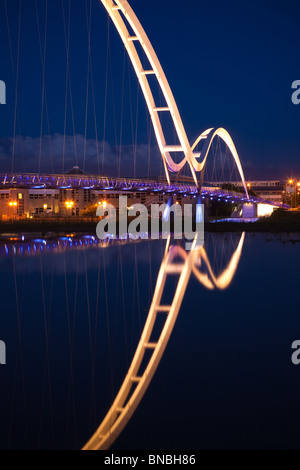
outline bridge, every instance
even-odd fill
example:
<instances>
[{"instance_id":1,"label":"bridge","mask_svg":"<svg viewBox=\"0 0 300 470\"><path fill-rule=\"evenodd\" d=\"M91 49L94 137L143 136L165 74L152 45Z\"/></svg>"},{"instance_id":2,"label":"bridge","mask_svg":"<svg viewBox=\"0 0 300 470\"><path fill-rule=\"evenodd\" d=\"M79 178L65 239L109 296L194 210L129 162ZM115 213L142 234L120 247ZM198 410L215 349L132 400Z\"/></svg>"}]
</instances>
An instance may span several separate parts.
<instances>
[{"instance_id":1,"label":"bridge","mask_svg":"<svg viewBox=\"0 0 300 470\"><path fill-rule=\"evenodd\" d=\"M245 208L263 204L280 207L283 205L249 195L241 162L233 140L224 128L210 128L200 133L198 138L193 142L189 140L173 95L163 69L145 32L134 12L126 0L101 0L117 30L129 56L144 96L151 119L163 163L165 175L165 182L148 179L99 177L94 175L65 175L13 173L0 175L0 190L23 188L42 191L50 189L65 190L81 189L123 193L131 192L183 194L209 200L241 203ZM245 234L242 234L237 247L225 269L218 276L214 273L203 245L199 245L196 235L192 249L188 254L180 245L172 245L169 238L167 242L148 316L135 354L123 383L111 407L96 431L83 448L88 450L108 449L123 430L142 399L161 360L173 330L191 275L195 275L198 281L209 289L226 289L230 284L235 274L242 252ZM244 193L230 191L204 183L204 173L213 143L218 137L226 146L233 160L244 188ZM168 114L172 122L178 143L174 145L168 142L161 115ZM163 303L163 295L166 290L167 280L171 277L176 279L171 303L167 304ZM152 87L152 78L160 89L165 102L165 106L158 106L154 99ZM157 319L164 317L164 324L159 337L154 342L152 335ZM144 69L137 45L142 50L150 64L150 68ZM184 182L181 173L185 166L189 169L192 181ZM46 242L35 242L32 250L42 252ZM99 242L91 241L76 241L78 247ZM177 181L173 182L170 174L177 174ZM4 251L6 256L9 249L6 245ZM27 251L31 249L28 244ZM144 369L140 370L143 363Z\"/></svg>"},{"instance_id":2,"label":"bridge","mask_svg":"<svg viewBox=\"0 0 300 470\"><path fill-rule=\"evenodd\" d=\"M49 189L53 190L58 189L64 190L69 189L79 189L103 191L104 194L110 192L124 193L129 192L159 193L164 194L166 193L175 195L180 194L194 196L201 194L202 200L207 199L245 204L265 204L277 207L288 207L287 205L235 191L227 190L213 184L213 182L208 185L202 184L201 189L197 186L189 181L165 182L154 179L121 178L111 177L100 177L96 175L43 174L23 173L0 173L0 190L11 189L24 189L45 190Z\"/></svg>"}]
</instances>

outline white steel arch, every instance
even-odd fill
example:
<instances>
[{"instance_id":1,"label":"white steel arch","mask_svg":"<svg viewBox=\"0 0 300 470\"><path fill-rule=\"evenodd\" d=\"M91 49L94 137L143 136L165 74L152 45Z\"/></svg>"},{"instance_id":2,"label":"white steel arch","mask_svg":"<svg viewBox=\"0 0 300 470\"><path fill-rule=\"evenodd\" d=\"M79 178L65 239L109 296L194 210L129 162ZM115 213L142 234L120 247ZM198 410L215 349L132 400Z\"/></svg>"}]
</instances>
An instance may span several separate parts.
<instances>
[{"instance_id":1,"label":"white steel arch","mask_svg":"<svg viewBox=\"0 0 300 470\"><path fill-rule=\"evenodd\" d=\"M170 236L167 242L164 257L160 268L152 301L145 326L133 359L127 374L118 394L106 416L83 450L107 450L113 443L122 431L137 408L149 385L159 364L173 330L192 271L199 282L209 289L226 289L230 284L235 274L241 255L245 236L243 232L238 245L227 266L219 276L215 276L203 245L198 246L196 235L191 250L188 254L181 246L170 246ZM161 304L168 276L178 276L178 281L175 288L172 304L167 306ZM157 317L161 315L165 316L165 323L159 338L156 342L150 341ZM140 372L140 367L147 351L152 351L151 357L148 361L144 371ZM207 267L209 275L201 273L199 269L204 263Z\"/></svg>"},{"instance_id":2,"label":"white steel arch","mask_svg":"<svg viewBox=\"0 0 300 470\"><path fill-rule=\"evenodd\" d=\"M170 180L168 171L177 172L181 170L187 161L188 161L196 186L197 184L197 178L192 163L192 152L177 106L171 90L163 70L154 50L144 30L134 12L126 0L101 0L109 14L124 44L132 63L142 89L153 124L156 137L163 160L167 179L170 184ZM180 146L168 146L165 139L159 114L163 112L169 112L171 116L180 142ZM156 106L148 79L149 74L155 76L161 89L168 107L161 108ZM139 55L135 46L135 41L140 43L152 67L150 70L144 70ZM184 157L180 163L176 164L171 157L171 152L184 152ZM134 32L134 37L129 31L125 21L129 23L130 27Z\"/></svg>"},{"instance_id":3,"label":"white steel arch","mask_svg":"<svg viewBox=\"0 0 300 470\"><path fill-rule=\"evenodd\" d=\"M112 20L125 46L139 81L152 121L157 141L163 160L167 180L170 185L170 180L169 171L177 173L188 163L192 175L196 186L199 187L196 172L203 170L205 165L210 145L205 155L195 154L194 150L198 142L203 139L207 138L213 128L201 134L197 143L192 146L190 144L176 103L172 92L164 72L150 41L137 17L129 4L126 0L101 0ZM160 118L160 114L165 112L169 113L172 119L180 145L167 145ZM233 156L236 163L244 185L246 195L248 196L247 189L240 161L232 139L225 129L219 129L216 130L214 135L210 138L210 143L216 135L220 136L228 146ZM155 76L167 104L167 107L159 107L156 105L148 78L150 75ZM141 45L149 61L151 69L145 71L135 45L137 42ZM172 153L181 153L185 154L180 163L175 163L172 157ZM201 156L203 165L196 160ZM127 23L133 32L133 34L129 31Z\"/></svg>"},{"instance_id":4,"label":"white steel arch","mask_svg":"<svg viewBox=\"0 0 300 470\"><path fill-rule=\"evenodd\" d=\"M204 171L205 166L210 148L215 137L220 137L226 144L229 149L238 169L245 191L247 198L249 198L245 179L244 174L240 160L234 143L229 133L223 128L216 129L209 129L203 132L196 140L192 146L193 151L202 140L205 140L205 143L202 150L201 149L200 157L202 160L201 162L193 161L195 171L199 172Z\"/></svg>"}]
</instances>

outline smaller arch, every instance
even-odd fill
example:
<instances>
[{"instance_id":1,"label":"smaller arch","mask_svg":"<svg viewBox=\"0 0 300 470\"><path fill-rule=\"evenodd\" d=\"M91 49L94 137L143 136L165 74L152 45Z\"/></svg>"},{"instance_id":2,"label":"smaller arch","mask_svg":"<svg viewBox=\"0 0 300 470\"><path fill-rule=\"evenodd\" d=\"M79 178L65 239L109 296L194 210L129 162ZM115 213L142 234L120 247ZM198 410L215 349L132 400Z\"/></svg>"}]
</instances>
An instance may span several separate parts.
<instances>
[{"instance_id":1,"label":"smaller arch","mask_svg":"<svg viewBox=\"0 0 300 470\"><path fill-rule=\"evenodd\" d=\"M200 252L201 259L207 267L209 274L209 276L200 272L197 266L197 263L193 262L193 272L199 282L204 285L207 289L212 290L216 288L219 290L224 290L228 288L232 281L234 277L241 258L245 237L245 232L243 232L240 238L238 245L226 267L219 276L216 276L213 271L212 267L207 255L206 251L203 246Z\"/></svg>"},{"instance_id":2,"label":"smaller arch","mask_svg":"<svg viewBox=\"0 0 300 470\"><path fill-rule=\"evenodd\" d=\"M245 179L244 174L238 153L237 152L235 145L229 133L223 128L219 128L215 129L211 128L202 133L196 140L192 146L193 165L196 172L204 171L205 166L210 148L215 137L218 136L223 140L229 149L236 164L244 187L247 199L249 199L246 182ZM201 140L205 140L205 143L199 157L197 158L195 156L193 152ZM200 163L198 160L200 157L202 160Z\"/></svg>"}]
</instances>

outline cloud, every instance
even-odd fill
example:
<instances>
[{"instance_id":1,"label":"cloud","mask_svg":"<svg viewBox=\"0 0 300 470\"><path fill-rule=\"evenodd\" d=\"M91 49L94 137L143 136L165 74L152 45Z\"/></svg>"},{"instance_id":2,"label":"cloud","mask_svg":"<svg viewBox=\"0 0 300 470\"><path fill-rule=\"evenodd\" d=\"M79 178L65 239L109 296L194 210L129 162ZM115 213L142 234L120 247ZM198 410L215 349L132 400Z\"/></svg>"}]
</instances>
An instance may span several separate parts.
<instances>
[{"instance_id":1,"label":"cloud","mask_svg":"<svg viewBox=\"0 0 300 470\"><path fill-rule=\"evenodd\" d=\"M15 146L12 138L0 139L0 172L13 170L17 172L37 172L40 167L41 172L51 172L60 173L68 170L77 165L89 173L101 173L114 176L120 172L120 176L134 176L134 154L136 159L135 170L136 176L147 176L150 169L150 175L155 176L159 175L161 170L161 157L157 147L139 143L135 148L131 145L122 145L121 152L119 147L111 146L108 142L98 141L94 139L85 139L83 135L70 136L70 135L55 134L51 136L43 136L42 139L38 138L18 136L15 139Z\"/></svg>"},{"instance_id":2,"label":"cloud","mask_svg":"<svg viewBox=\"0 0 300 470\"><path fill-rule=\"evenodd\" d=\"M131 177L135 175L139 177L148 176L152 177L164 176L160 152L156 145L139 144L135 147L131 145L122 145L120 154L120 147L113 146L106 141L99 141L87 138L80 134L73 136L56 133L51 136L44 135L43 137L17 136L15 140L13 167L14 172L38 172L39 168L41 173L61 173L70 170L75 164L88 173L115 176ZM219 148L218 157L214 159L212 153L208 160L205 177L206 180L236 179L238 175L236 170L232 172L234 165L233 158ZM1 138L0 143L0 172L12 172L13 138ZM261 166L258 174L257 169L252 160L243 158L242 165L247 179L257 179L265 177L271 178L275 176L277 168L270 165L268 169ZM190 175L188 168L183 173ZM136 163L134 170L134 152ZM290 174L287 168L286 174ZM223 167L221 162L226 163Z\"/></svg>"}]
</instances>

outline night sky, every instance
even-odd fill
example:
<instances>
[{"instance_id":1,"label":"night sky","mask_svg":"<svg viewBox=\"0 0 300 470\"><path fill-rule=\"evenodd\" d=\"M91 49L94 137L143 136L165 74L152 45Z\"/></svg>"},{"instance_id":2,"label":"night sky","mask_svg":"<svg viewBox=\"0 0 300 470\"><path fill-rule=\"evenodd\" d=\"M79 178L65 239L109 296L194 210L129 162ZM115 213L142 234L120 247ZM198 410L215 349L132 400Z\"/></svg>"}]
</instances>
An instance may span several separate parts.
<instances>
[{"instance_id":1,"label":"night sky","mask_svg":"<svg viewBox=\"0 0 300 470\"><path fill-rule=\"evenodd\" d=\"M91 61L88 52L88 21L90 13L90 0L48 0L48 9L46 0L6 0L11 43L11 55L4 0L0 0L0 36L1 48L0 79L5 81L7 88L7 105L0 105L0 171L64 171L77 164L87 171L126 175L159 175L162 171L160 158L144 101L131 66L112 23L108 29L107 13L99 0L91 0ZM300 106L292 104L292 81L300 80L299 61L299 23L300 5L298 1L269 0L242 2L235 0L207 2L187 0L131 0L131 4L150 39L167 76L180 111L189 138L192 142L205 128L223 126L231 133L241 158L247 179L300 177ZM70 12L70 80L67 86L68 99L66 104L66 39ZM14 159L12 155L14 129L15 84L18 80L18 103L16 121ZM43 100L43 76L41 64L45 57L45 92ZM18 34L20 3L21 7L19 63L18 58ZM45 16L47 10L47 28L45 32ZM136 152L136 166L132 163Z\"/></svg>"}]
</instances>

